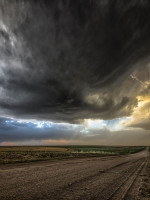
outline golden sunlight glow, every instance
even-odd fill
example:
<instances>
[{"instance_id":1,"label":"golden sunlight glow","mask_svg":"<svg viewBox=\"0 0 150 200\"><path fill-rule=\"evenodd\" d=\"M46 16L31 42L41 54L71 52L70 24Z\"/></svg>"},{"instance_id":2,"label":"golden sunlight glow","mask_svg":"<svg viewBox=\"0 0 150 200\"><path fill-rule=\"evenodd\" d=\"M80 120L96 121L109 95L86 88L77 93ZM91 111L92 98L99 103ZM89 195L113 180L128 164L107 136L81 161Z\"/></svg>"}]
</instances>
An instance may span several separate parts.
<instances>
[{"instance_id":1,"label":"golden sunlight glow","mask_svg":"<svg viewBox=\"0 0 150 200\"><path fill-rule=\"evenodd\" d=\"M134 124L138 124L142 122L144 120L146 120L150 118L150 96L146 95L148 96L138 96L136 97L138 102L136 106L134 108L133 112L131 116L131 121L128 122L123 125L128 126L132 126Z\"/></svg>"},{"instance_id":2,"label":"golden sunlight glow","mask_svg":"<svg viewBox=\"0 0 150 200\"><path fill-rule=\"evenodd\" d=\"M146 81L144 84L144 87L147 88L150 86L150 81Z\"/></svg>"},{"instance_id":3,"label":"golden sunlight glow","mask_svg":"<svg viewBox=\"0 0 150 200\"><path fill-rule=\"evenodd\" d=\"M135 109L139 108L140 107L149 102L150 102L150 97L149 96L143 97L145 96L137 96L138 103L136 108Z\"/></svg>"},{"instance_id":4,"label":"golden sunlight glow","mask_svg":"<svg viewBox=\"0 0 150 200\"><path fill-rule=\"evenodd\" d=\"M144 118L148 118L150 114L150 96L137 96L138 103L136 107L135 106L134 111L132 115L134 119L138 120L142 118L142 119Z\"/></svg>"}]
</instances>

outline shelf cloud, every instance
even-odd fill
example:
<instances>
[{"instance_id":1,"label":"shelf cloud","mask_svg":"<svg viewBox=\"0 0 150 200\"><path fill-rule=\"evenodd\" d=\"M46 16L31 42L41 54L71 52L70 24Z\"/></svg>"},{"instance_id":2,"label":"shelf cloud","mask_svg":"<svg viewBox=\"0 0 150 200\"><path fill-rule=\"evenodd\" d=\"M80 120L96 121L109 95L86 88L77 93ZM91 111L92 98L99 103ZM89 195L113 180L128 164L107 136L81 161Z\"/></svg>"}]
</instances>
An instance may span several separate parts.
<instances>
[{"instance_id":1,"label":"shelf cloud","mask_svg":"<svg viewBox=\"0 0 150 200\"><path fill-rule=\"evenodd\" d=\"M130 123L125 121L125 129L130 127L149 130L150 128L148 124L149 116L141 120L142 111L138 110L139 115L135 118L135 111L141 101L138 96L149 98L150 78L150 66L149 62L150 46L150 1L132 0L128 2L121 0L81 0L72 1L70 0L54 0L48 1L44 0L16 1L2 0L0 3L0 107L0 115L3 120L20 119L29 120L50 121L54 123L65 123L82 125L82 122L86 119L114 120L120 118L129 117L133 118ZM1 130L8 128L5 123L1 123ZM149 107L148 100L146 109Z\"/></svg>"}]
</instances>

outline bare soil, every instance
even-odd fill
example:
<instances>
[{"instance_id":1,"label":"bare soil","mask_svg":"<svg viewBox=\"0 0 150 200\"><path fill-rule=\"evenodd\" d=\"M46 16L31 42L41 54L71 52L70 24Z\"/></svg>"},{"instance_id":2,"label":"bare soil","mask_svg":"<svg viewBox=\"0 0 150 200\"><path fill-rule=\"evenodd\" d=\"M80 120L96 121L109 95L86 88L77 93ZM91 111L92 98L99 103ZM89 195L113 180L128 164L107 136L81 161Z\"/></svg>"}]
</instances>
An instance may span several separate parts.
<instances>
[{"instance_id":1,"label":"bare soil","mask_svg":"<svg viewBox=\"0 0 150 200\"><path fill-rule=\"evenodd\" d=\"M120 199L130 200L141 199L146 200L150 199L150 163L148 150L146 150L135 154L126 155L86 158L80 158L52 161L48 161L33 163L16 164L0 165L0 200L95 200L122 200Z\"/></svg>"}]
</instances>

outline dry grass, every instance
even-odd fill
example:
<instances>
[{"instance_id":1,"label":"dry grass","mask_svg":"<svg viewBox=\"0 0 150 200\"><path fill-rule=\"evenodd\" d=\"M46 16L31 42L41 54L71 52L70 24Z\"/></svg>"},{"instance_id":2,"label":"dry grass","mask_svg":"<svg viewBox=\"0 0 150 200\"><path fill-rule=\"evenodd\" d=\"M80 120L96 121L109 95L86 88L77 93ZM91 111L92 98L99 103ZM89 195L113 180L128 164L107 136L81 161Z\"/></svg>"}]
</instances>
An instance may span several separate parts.
<instances>
[{"instance_id":1,"label":"dry grass","mask_svg":"<svg viewBox=\"0 0 150 200\"><path fill-rule=\"evenodd\" d=\"M144 147L110 147L90 146L68 146L64 147L56 146L55 147L49 146L14 146L12 147L0 147L0 164L10 163L23 162L27 162L44 160L68 158L79 157L103 156L115 155L135 153L144 149Z\"/></svg>"},{"instance_id":2,"label":"dry grass","mask_svg":"<svg viewBox=\"0 0 150 200\"><path fill-rule=\"evenodd\" d=\"M9 151L13 152L11 151L17 152L32 151L30 152L35 151L41 151L39 152L43 151L42 152L46 151L47 153L47 151L52 152L66 152L72 149L68 149L67 147L56 147L40 146L11 146L9 147L0 147L0 152L11 152Z\"/></svg>"}]
</instances>

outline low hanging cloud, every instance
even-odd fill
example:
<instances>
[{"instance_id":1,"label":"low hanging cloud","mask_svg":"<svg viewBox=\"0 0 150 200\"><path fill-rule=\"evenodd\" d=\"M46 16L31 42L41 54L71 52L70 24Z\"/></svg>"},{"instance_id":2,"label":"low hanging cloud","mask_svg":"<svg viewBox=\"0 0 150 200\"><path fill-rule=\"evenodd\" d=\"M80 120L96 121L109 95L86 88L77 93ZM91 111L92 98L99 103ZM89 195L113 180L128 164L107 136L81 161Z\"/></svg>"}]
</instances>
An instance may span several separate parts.
<instances>
[{"instance_id":1,"label":"low hanging cloud","mask_svg":"<svg viewBox=\"0 0 150 200\"><path fill-rule=\"evenodd\" d=\"M105 122L98 120L94 122L90 121L89 126L81 125L70 124L66 123L64 124L40 121L31 121L33 122L25 121L19 121L12 119L0 119L0 144L5 146L10 145L46 145L67 145L78 144L91 145L128 145L148 145L150 141L149 136L149 131L145 130L142 131L142 135L140 129L114 130L113 129L109 130L110 125L105 127ZM99 128L98 123L102 124ZM113 124L116 122L112 122L112 126Z\"/></svg>"},{"instance_id":2,"label":"low hanging cloud","mask_svg":"<svg viewBox=\"0 0 150 200\"><path fill-rule=\"evenodd\" d=\"M88 127L84 125L79 125L64 123L55 123L47 121L26 121L20 120L18 121L14 119L2 118L0 120L0 144L5 144L9 143L14 142L13 144L17 142L21 143L22 142L26 144L30 141L34 141L38 142L45 141L45 142L52 141L50 142L56 141L60 141L62 140L66 142L71 141L78 141L78 143L81 139L82 143L84 140L89 141L93 136L101 138L101 139L106 138L110 131L102 126L101 128L96 128Z\"/></svg>"},{"instance_id":3,"label":"low hanging cloud","mask_svg":"<svg viewBox=\"0 0 150 200\"><path fill-rule=\"evenodd\" d=\"M6 0L0 2L0 49L1 53L0 58L0 115L2 116L30 119L35 119L71 122L78 122L83 119L88 118L112 119L117 117L130 116L133 112L134 108L137 104L136 96L140 89L140 84L136 83L131 79L130 75L135 69L140 70L140 64L149 73L149 68L147 66L150 47L150 1L144 1L132 0L127 3L122 0L110 1L97 0L95 1L87 0L83 1L79 0L74 1L66 0L44 1Z\"/></svg>"}]
</instances>

